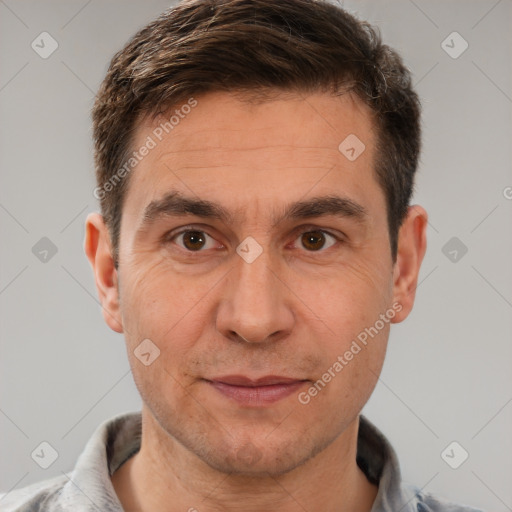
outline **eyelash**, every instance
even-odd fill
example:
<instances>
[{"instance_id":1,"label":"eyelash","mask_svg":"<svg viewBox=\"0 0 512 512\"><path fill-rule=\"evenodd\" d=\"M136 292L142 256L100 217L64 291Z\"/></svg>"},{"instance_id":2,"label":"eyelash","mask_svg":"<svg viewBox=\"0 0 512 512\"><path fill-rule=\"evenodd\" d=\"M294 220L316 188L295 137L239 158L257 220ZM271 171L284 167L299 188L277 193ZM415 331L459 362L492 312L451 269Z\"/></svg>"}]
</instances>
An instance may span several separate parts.
<instances>
[{"instance_id":1,"label":"eyelash","mask_svg":"<svg viewBox=\"0 0 512 512\"><path fill-rule=\"evenodd\" d=\"M302 226L293 231L294 241L301 235L312 232L317 233L322 233L335 239L335 243L325 249L323 247L317 251L311 251L305 250L305 252L313 254L314 253L321 253L325 252L336 244L346 242L343 238L331 232L313 225L309 226ZM165 234L163 238L164 243L171 243L178 237L188 232L198 232L206 235L214 240L216 239L207 233L204 229L193 226L187 226L176 232L171 231ZM196 251L192 251L178 245L179 248L189 254L194 254L204 252L206 251L202 249Z\"/></svg>"}]
</instances>

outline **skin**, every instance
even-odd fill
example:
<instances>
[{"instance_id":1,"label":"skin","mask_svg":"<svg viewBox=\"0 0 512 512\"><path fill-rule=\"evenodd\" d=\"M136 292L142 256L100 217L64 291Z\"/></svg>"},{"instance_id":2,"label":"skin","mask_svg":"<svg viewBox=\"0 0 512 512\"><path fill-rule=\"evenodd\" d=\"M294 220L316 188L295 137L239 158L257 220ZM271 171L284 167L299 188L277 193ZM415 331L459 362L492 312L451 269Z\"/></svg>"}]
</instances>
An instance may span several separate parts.
<instances>
[{"instance_id":1,"label":"skin","mask_svg":"<svg viewBox=\"0 0 512 512\"><path fill-rule=\"evenodd\" d=\"M91 263L106 322L115 331L124 334L134 378L143 400L141 449L112 476L113 485L126 510L219 511L239 510L241 502L247 511L369 511L378 492L355 463L359 415L375 386L384 361L390 325L406 319L413 306L419 271L426 248L427 213L421 206L411 207L400 231L396 263L392 261L387 227L385 197L374 176L376 138L372 118L366 106L348 94L336 98L322 92L306 96L282 95L263 103L246 102L226 93L212 93L197 98L198 104L133 170L123 208L117 271L114 267L109 236L101 216L95 212L87 217L85 249ZM349 348L358 335L394 306L401 309L308 404L299 403L298 392L263 407L244 407L220 393L203 379L234 374L253 376L278 375L308 380L299 391L307 391ZM173 190L220 204L234 214L230 222L190 215L164 216L142 230L144 207ZM368 211L364 223L331 215L275 222L289 203L332 193L354 200ZM349 161L337 148L349 134L356 134L367 148L355 161ZM147 337L159 348L160 356L147 367L134 356L135 348ZM202 231L207 243L200 251L191 251L183 236L172 237L181 227ZM250 235L264 251L250 264L237 254L236 247ZM139 125L133 147L139 148L161 120L143 120ZM302 234L320 230L328 232L312 250Z\"/></svg>"}]
</instances>

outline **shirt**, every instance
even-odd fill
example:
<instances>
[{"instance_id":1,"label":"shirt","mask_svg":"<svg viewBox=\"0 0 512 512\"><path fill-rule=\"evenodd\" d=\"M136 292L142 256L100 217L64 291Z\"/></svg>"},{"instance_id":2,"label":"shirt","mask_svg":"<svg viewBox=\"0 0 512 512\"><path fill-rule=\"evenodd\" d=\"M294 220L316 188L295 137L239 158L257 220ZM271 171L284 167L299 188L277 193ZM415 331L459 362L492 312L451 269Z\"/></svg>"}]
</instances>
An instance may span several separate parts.
<instances>
[{"instance_id":1,"label":"shirt","mask_svg":"<svg viewBox=\"0 0 512 512\"><path fill-rule=\"evenodd\" d=\"M104 422L96 430L86 445L69 477L65 474L0 495L0 511L5 512L61 512L65 511L82 512L122 512L123 508L116 494L110 477L124 462L139 451L141 440L141 412L133 412L119 415ZM467 506L458 505L422 492L418 487L402 482L399 465L395 452L386 437L364 416L360 415L357 451L357 463L370 482L378 485L378 493L370 512L483 512Z\"/></svg>"}]
</instances>

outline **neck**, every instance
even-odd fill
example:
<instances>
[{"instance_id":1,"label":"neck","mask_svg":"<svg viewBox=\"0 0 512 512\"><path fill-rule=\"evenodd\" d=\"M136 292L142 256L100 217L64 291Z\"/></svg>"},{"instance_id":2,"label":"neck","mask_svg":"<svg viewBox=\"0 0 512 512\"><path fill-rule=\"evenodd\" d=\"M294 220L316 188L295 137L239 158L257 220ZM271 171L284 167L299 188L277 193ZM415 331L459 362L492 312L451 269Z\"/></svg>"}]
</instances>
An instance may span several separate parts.
<instances>
[{"instance_id":1,"label":"neck","mask_svg":"<svg viewBox=\"0 0 512 512\"><path fill-rule=\"evenodd\" d=\"M284 512L308 511L369 512L379 489L370 483L356 462L358 418L331 444L306 462L287 473L278 475L265 474L260 476L222 473L212 468L163 431L151 414L144 408L143 412L141 450L119 468L112 477L114 488L126 512L143 512L157 510L201 512L239 511L241 502L246 512L259 512L273 510Z\"/></svg>"}]
</instances>

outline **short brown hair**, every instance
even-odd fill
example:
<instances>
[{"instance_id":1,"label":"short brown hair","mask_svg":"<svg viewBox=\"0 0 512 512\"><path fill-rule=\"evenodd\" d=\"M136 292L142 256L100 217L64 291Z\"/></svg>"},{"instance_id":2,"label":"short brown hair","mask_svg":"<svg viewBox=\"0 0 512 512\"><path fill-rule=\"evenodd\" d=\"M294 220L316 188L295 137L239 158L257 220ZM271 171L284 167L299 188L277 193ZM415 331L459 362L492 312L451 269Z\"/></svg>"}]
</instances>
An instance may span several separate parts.
<instances>
[{"instance_id":1,"label":"short brown hair","mask_svg":"<svg viewBox=\"0 0 512 512\"><path fill-rule=\"evenodd\" d=\"M222 91L236 93L250 92L262 96L267 91L353 93L371 108L378 136L375 170L377 179L386 197L387 217L392 257L396 260L398 231L406 215L412 193L420 148L420 102L412 87L410 74L397 53L382 43L378 31L366 22L360 21L341 8L322 0L187 0L165 12L141 30L114 56L97 96L93 110L96 173L98 186L95 193L111 237L116 265L123 201L128 179L111 181L129 156L134 132L140 119L147 115L157 116L181 102L204 93ZM110 182L108 194L103 187Z\"/></svg>"}]
</instances>

